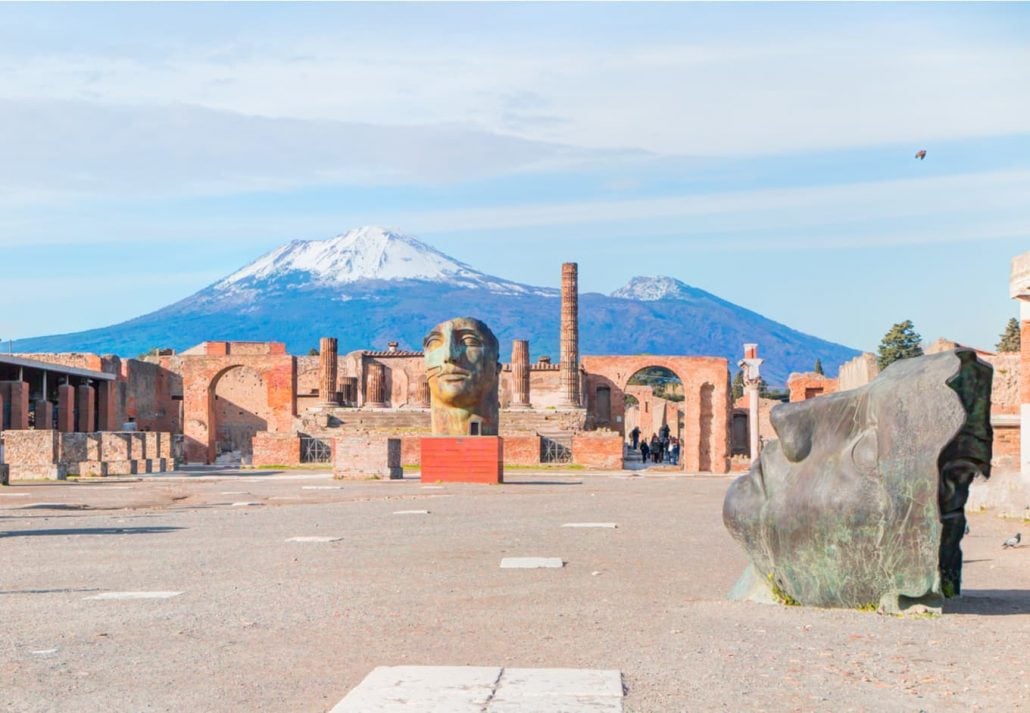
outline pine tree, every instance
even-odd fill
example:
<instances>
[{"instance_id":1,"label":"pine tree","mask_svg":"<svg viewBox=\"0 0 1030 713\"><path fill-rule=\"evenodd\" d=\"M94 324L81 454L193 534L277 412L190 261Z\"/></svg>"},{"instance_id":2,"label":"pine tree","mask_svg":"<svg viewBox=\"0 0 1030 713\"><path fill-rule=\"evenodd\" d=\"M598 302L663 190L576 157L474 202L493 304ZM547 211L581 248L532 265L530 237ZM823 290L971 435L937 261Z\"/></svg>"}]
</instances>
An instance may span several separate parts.
<instances>
[{"instance_id":1,"label":"pine tree","mask_svg":"<svg viewBox=\"0 0 1030 713\"><path fill-rule=\"evenodd\" d=\"M732 396L735 401L743 396L744 388L743 374L742 370L738 370L732 381Z\"/></svg>"},{"instance_id":2,"label":"pine tree","mask_svg":"<svg viewBox=\"0 0 1030 713\"><path fill-rule=\"evenodd\" d=\"M1020 324L1016 318L1011 318L1001 336L1000 340L996 346L997 352L1019 352L1021 349Z\"/></svg>"},{"instance_id":3,"label":"pine tree","mask_svg":"<svg viewBox=\"0 0 1030 713\"><path fill-rule=\"evenodd\" d=\"M881 340L878 351L878 363L881 370L897 360L924 355L920 344L922 339L920 335L914 331L914 326L909 319L901 323L894 324Z\"/></svg>"},{"instance_id":4,"label":"pine tree","mask_svg":"<svg viewBox=\"0 0 1030 713\"><path fill-rule=\"evenodd\" d=\"M824 375L824 371L821 362L821 360L817 358L815 362L814 373L821 375Z\"/></svg>"}]
</instances>

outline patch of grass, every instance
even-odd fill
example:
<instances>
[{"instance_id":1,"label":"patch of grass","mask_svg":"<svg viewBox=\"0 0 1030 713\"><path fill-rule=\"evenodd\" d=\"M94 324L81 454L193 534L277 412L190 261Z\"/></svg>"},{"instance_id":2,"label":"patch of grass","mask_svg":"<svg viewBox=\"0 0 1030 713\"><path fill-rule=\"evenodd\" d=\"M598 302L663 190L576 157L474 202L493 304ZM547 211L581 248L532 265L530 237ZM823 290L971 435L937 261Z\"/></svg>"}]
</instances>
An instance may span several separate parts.
<instances>
[{"instance_id":1,"label":"patch of grass","mask_svg":"<svg viewBox=\"0 0 1030 713\"><path fill-rule=\"evenodd\" d=\"M780 603L786 606L801 606L800 602L794 598L788 593L783 590L775 579L773 573L769 573L767 577L770 589L775 599Z\"/></svg>"},{"instance_id":2,"label":"patch of grass","mask_svg":"<svg viewBox=\"0 0 1030 713\"><path fill-rule=\"evenodd\" d=\"M327 463L313 463L309 464L294 465L278 464L270 464L257 466L249 465L240 467L240 470L254 470L258 471L271 470L332 470L332 465Z\"/></svg>"},{"instance_id":3,"label":"patch of grass","mask_svg":"<svg viewBox=\"0 0 1030 713\"><path fill-rule=\"evenodd\" d=\"M421 466L417 464L404 464L401 469L405 472L412 472L421 470Z\"/></svg>"},{"instance_id":4,"label":"patch of grass","mask_svg":"<svg viewBox=\"0 0 1030 713\"><path fill-rule=\"evenodd\" d=\"M511 470L515 471L522 470L537 470L560 471L564 470L575 471L585 470L585 466L578 464L539 464L533 465L511 464L504 464L504 470Z\"/></svg>"},{"instance_id":5,"label":"patch of grass","mask_svg":"<svg viewBox=\"0 0 1030 713\"><path fill-rule=\"evenodd\" d=\"M856 608L857 611L862 612L873 613L877 612L879 608L877 604L873 603L867 603Z\"/></svg>"}]
</instances>

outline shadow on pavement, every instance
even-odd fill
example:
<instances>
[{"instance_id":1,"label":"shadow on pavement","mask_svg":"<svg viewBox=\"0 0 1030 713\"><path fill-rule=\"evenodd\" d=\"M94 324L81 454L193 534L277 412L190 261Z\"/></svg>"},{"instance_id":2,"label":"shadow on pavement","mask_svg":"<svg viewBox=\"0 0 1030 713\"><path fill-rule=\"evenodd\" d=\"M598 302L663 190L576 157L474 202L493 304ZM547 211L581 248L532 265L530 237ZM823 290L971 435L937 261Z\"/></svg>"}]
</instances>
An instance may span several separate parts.
<instances>
[{"instance_id":1,"label":"shadow on pavement","mask_svg":"<svg viewBox=\"0 0 1030 713\"><path fill-rule=\"evenodd\" d=\"M184 529L186 528L171 526L154 526L150 527L127 527L123 528L111 527L81 528L66 528L44 529L0 532L0 538L7 537L63 536L80 535L116 535L139 534L159 534Z\"/></svg>"},{"instance_id":2,"label":"shadow on pavement","mask_svg":"<svg viewBox=\"0 0 1030 713\"><path fill-rule=\"evenodd\" d=\"M1006 615L1030 614L1030 590L964 590L961 596L956 598L945 601L943 610L945 614Z\"/></svg>"}]
</instances>

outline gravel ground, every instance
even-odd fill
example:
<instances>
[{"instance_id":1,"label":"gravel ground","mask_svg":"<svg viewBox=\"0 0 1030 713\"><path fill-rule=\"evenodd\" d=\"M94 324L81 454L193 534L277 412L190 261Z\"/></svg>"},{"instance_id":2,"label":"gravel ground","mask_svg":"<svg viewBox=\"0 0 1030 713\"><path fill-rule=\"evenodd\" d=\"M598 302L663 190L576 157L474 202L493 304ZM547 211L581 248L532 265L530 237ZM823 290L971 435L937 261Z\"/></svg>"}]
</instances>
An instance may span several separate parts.
<instances>
[{"instance_id":1,"label":"gravel ground","mask_svg":"<svg viewBox=\"0 0 1030 713\"><path fill-rule=\"evenodd\" d=\"M0 489L0 709L8 711L326 711L376 666L405 664L620 669L625 679L627 711L1003 711L1030 710L1030 546L1002 551L1003 539L1020 529L1027 544L1030 525L976 513L966 540L965 596L949 604L943 617L902 619L861 612L767 606L723 600L746 561L721 524L721 502L730 478L517 472L502 486L450 485L426 489L417 480L337 483L318 473L265 476L219 472L92 484L29 484ZM559 570L501 570L502 557L560 557L568 564ZM121 601L86 599L106 591L182 591L174 598ZM618 529L562 528L568 522L617 522ZM341 537L336 542L286 542L291 537ZM428 515L392 513L422 508Z\"/></svg>"}]
</instances>

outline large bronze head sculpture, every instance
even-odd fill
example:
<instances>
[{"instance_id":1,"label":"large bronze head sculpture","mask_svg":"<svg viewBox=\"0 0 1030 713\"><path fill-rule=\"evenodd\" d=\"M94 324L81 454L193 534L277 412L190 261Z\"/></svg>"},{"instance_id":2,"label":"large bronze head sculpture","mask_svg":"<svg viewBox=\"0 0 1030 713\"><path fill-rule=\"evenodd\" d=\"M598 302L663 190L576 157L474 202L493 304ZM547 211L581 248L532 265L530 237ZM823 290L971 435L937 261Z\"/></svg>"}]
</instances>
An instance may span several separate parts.
<instances>
[{"instance_id":1,"label":"large bronze head sculpture","mask_svg":"<svg viewBox=\"0 0 1030 713\"><path fill-rule=\"evenodd\" d=\"M959 594L961 583L961 541L965 524L964 508L970 482L977 473L989 477L992 435L989 418L992 370L969 349L897 361L865 387L774 408L770 415L779 440L769 443L748 474L733 482L724 502L724 523L751 557L752 565L734 594L741 596L773 595L807 605L833 607L876 607L893 613L917 604L938 609L943 597Z\"/></svg>"},{"instance_id":2,"label":"large bronze head sculpture","mask_svg":"<svg viewBox=\"0 0 1030 713\"><path fill-rule=\"evenodd\" d=\"M498 396L500 364L498 340L486 324L472 317L459 317L437 324L425 337L423 343L425 366L431 401L432 435L497 435L499 403Z\"/></svg>"}]
</instances>

